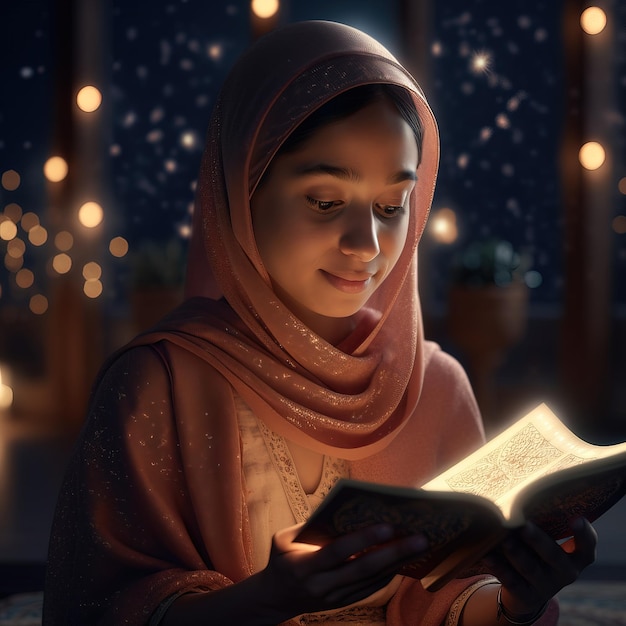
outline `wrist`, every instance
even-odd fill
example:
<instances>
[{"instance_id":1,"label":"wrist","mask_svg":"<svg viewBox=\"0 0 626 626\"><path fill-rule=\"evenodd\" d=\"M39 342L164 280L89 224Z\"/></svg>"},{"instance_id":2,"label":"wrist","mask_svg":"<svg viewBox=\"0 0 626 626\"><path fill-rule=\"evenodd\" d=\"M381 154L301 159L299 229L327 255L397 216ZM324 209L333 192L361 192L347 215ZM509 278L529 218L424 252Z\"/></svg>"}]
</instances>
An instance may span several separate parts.
<instances>
[{"instance_id":1,"label":"wrist","mask_svg":"<svg viewBox=\"0 0 626 626\"><path fill-rule=\"evenodd\" d=\"M503 589L501 585L498 590L496 601L497 607L497 623L510 624L517 626L529 626L535 623L545 612L548 606L548 602L538 609L530 612L514 612L506 607L502 600L502 593Z\"/></svg>"}]
</instances>

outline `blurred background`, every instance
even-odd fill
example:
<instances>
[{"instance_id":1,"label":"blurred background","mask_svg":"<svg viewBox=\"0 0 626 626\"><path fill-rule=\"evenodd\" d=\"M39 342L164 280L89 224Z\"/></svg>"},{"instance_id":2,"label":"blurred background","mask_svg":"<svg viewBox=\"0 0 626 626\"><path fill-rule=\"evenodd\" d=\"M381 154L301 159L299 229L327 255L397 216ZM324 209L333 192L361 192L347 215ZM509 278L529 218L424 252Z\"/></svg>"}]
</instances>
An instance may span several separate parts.
<instances>
[{"instance_id":1,"label":"blurred background","mask_svg":"<svg viewBox=\"0 0 626 626\"><path fill-rule=\"evenodd\" d=\"M54 501L68 451L82 422L91 383L103 358L179 302L200 156L211 110L222 81L235 59L252 41L278 25L306 19L328 19L352 24L379 39L413 72L423 86L440 125L442 149L441 169L431 219L421 244L420 282L427 334L466 365L491 434L543 400L577 433L596 444L626 440L626 4L617 0L548 0L529 3L524 0L353 0L308 2L293 0L24 0L2 4L0 29L0 562L13 565L0 591L20 587L20 577L41 574Z\"/></svg>"}]
</instances>

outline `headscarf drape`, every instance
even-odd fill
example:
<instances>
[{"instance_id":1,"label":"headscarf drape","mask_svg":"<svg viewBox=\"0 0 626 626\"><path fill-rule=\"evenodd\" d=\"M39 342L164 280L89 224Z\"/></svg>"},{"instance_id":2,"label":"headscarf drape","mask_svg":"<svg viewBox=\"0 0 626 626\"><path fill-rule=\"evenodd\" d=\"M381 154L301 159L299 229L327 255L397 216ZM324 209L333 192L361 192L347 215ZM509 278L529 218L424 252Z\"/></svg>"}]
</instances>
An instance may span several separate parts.
<instances>
[{"instance_id":1,"label":"headscarf drape","mask_svg":"<svg viewBox=\"0 0 626 626\"><path fill-rule=\"evenodd\" d=\"M223 87L211 121L200 172L188 262L186 294L214 299L197 328L189 321L189 305L171 316L161 327L172 341L186 345L215 367L269 427L290 440L318 451L350 459L362 458L383 449L402 428L418 402L423 376L423 332L417 289L416 251L432 201L438 163L438 135L435 120L419 86L388 50L366 34L343 24L318 21L293 24L264 37L236 64ZM410 222L406 244L394 269L367 304L367 311L353 333L337 346L330 345L299 321L275 295L255 243L249 201L262 175L285 139L310 113L340 93L358 85L384 83L401 86L415 104L425 130L417 183L410 199ZM158 339L153 331L141 341Z\"/></svg>"}]
</instances>

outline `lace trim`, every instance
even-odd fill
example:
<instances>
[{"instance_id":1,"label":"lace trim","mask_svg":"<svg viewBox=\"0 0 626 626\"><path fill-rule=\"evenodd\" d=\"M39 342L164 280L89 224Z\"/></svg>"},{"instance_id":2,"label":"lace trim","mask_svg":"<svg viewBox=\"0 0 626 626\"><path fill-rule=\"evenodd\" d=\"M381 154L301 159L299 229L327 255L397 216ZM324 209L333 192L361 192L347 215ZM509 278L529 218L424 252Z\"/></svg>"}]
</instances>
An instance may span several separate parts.
<instances>
[{"instance_id":1,"label":"lace trim","mask_svg":"<svg viewBox=\"0 0 626 626\"><path fill-rule=\"evenodd\" d=\"M338 623L367 624L373 626L376 624L385 624L386 622L384 606L368 607L354 607L335 612L325 612L303 615L294 620L301 625L306 626L310 624L322 624L330 625Z\"/></svg>"},{"instance_id":2,"label":"lace trim","mask_svg":"<svg viewBox=\"0 0 626 626\"><path fill-rule=\"evenodd\" d=\"M482 579L474 583L464 590L456 599L449 610L445 626L457 626L466 603L473 593L484 586L498 583L497 579L490 577L488 578Z\"/></svg>"},{"instance_id":3,"label":"lace trim","mask_svg":"<svg viewBox=\"0 0 626 626\"><path fill-rule=\"evenodd\" d=\"M316 490L310 496L306 494L302 486L291 454L284 438L274 432L261 420L257 418L260 431L264 439L277 473L280 477L292 512L297 523L305 522L310 516L314 508L311 504L311 500L321 501L341 476L347 476L348 471L347 461L340 459L324 456L322 475Z\"/></svg>"}]
</instances>

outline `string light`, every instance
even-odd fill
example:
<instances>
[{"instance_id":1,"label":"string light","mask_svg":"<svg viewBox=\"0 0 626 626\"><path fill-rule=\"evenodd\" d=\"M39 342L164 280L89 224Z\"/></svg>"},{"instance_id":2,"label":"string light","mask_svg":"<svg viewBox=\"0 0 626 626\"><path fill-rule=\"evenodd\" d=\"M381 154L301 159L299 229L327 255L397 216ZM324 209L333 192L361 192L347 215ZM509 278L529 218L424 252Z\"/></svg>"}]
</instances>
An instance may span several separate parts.
<instances>
[{"instance_id":1,"label":"string light","mask_svg":"<svg viewBox=\"0 0 626 626\"><path fill-rule=\"evenodd\" d=\"M65 179L68 173L68 164L61 156L53 156L48 159L44 165L43 172L44 170L44 177L51 182L59 182Z\"/></svg>"},{"instance_id":2,"label":"string light","mask_svg":"<svg viewBox=\"0 0 626 626\"><path fill-rule=\"evenodd\" d=\"M604 11L595 5L584 10L580 18L580 23L583 30L590 35L596 35L603 31L607 22L607 17Z\"/></svg>"},{"instance_id":3,"label":"string light","mask_svg":"<svg viewBox=\"0 0 626 626\"><path fill-rule=\"evenodd\" d=\"M20 221L22 227L25 232L29 232L34 228L40 225L40 221L38 216L32 212L26 212L22 217Z\"/></svg>"},{"instance_id":4,"label":"string light","mask_svg":"<svg viewBox=\"0 0 626 626\"><path fill-rule=\"evenodd\" d=\"M454 242L458 237L458 231L456 219L456 215L453 210L447 208L443 208L433 213L430 222L429 230L433 238L440 243L449 244Z\"/></svg>"},{"instance_id":5,"label":"string light","mask_svg":"<svg viewBox=\"0 0 626 626\"><path fill-rule=\"evenodd\" d=\"M490 54L486 51L474 52L470 59L470 67L473 73L478 74L482 73L487 74L491 69L492 62L492 58Z\"/></svg>"},{"instance_id":6,"label":"string light","mask_svg":"<svg viewBox=\"0 0 626 626\"><path fill-rule=\"evenodd\" d=\"M79 209L78 218L82 225L88 228L93 228L99 225L103 219L103 209L97 202L90 201L83 204Z\"/></svg>"},{"instance_id":7,"label":"string light","mask_svg":"<svg viewBox=\"0 0 626 626\"><path fill-rule=\"evenodd\" d=\"M17 236L17 226L11 219L6 219L0 223L0 239L7 241L11 241L13 239Z\"/></svg>"},{"instance_id":8,"label":"string light","mask_svg":"<svg viewBox=\"0 0 626 626\"><path fill-rule=\"evenodd\" d=\"M112 256L119 258L124 257L128 253L129 247L128 242L122 237L119 236L114 238L110 242L109 247L109 251Z\"/></svg>"},{"instance_id":9,"label":"string light","mask_svg":"<svg viewBox=\"0 0 626 626\"><path fill-rule=\"evenodd\" d=\"M10 203L5 206L4 211L4 215L10 219L17 224L20 220L22 216L22 209L20 205L16 203Z\"/></svg>"},{"instance_id":10,"label":"string light","mask_svg":"<svg viewBox=\"0 0 626 626\"><path fill-rule=\"evenodd\" d=\"M102 100L102 94L96 87L89 85L80 89L76 98L77 104L80 109L85 112L94 112L100 107Z\"/></svg>"},{"instance_id":11,"label":"string light","mask_svg":"<svg viewBox=\"0 0 626 626\"><path fill-rule=\"evenodd\" d=\"M94 299L97 298L101 295L103 290L103 286L100 280L94 279L90 279L85 282L83 289L84 293L87 297Z\"/></svg>"},{"instance_id":12,"label":"string light","mask_svg":"<svg viewBox=\"0 0 626 626\"><path fill-rule=\"evenodd\" d=\"M252 10L255 15L260 18L265 19L269 18L275 15L279 8L279 0L252 0L251 5Z\"/></svg>"},{"instance_id":13,"label":"string light","mask_svg":"<svg viewBox=\"0 0 626 626\"><path fill-rule=\"evenodd\" d=\"M21 288L26 289L30 287L34 284L34 275L32 271L26 268L22 268L16 273L15 280L17 285Z\"/></svg>"},{"instance_id":14,"label":"string light","mask_svg":"<svg viewBox=\"0 0 626 626\"><path fill-rule=\"evenodd\" d=\"M59 274L65 274L69 272L72 266L72 260L70 256L65 253L62 253L55 255L52 261L52 266L54 270Z\"/></svg>"},{"instance_id":15,"label":"string light","mask_svg":"<svg viewBox=\"0 0 626 626\"><path fill-rule=\"evenodd\" d=\"M2 186L5 190L10 191L14 191L19 187L21 180L19 173L14 170L7 170L2 174L1 181Z\"/></svg>"},{"instance_id":16,"label":"string light","mask_svg":"<svg viewBox=\"0 0 626 626\"><path fill-rule=\"evenodd\" d=\"M63 252L66 252L72 248L74 242L72 234L67 231L60 231L55 237L54 242L57 249Z\"/></svg>"},{"instance_id":17,"label":"string light","mask_svg":"<svg viewBox=\"0 0 626 626\"><path fill-rule=\"evenodd\" d=\"M101 279L102 271L101 266L95 262L88 262L83 267L82 274L86 281Z\"/></svg>"},{"instance_id":18,"label":"string light","mask_svg":"<svg viewBox=\"0 0 626 626\"><path fill-rule=\"evenodd\" d=\"M5 410L11 407L14 397L13 391L11 387L3 382L2 377L2 370L0 367L0 410Z\"/></svg>"},{"instance_id":19,"label":"string light","mask_svg":"<svg viewBox=\"0 0 626 626\"><path fill-rule=\"evenodd\" d=\"M35 246L41 246L45 244L48 238L48 233L46 229L40 225L34 225L28 232L28 237L30 242Z\"/></svg>"},{"instance_id":20,"label":"string light","mask_svg":"<svg viewBox=\"0 0 626 626\"><path fill-rule=\"evenodd\" d=\"M581 148L579 152L579 161L584 168L588 170L596 170L602 166L606 157L605 151L602 145L597 142L586 142Z\"/></svg>"},{"instance_id":21,"label":"string light","mask_svg":"<svg viewBox=\"0 0 626 626\"><path fill-rule=\"evenodd\" d=\"M612 228L616 234L626 234L626 216L620 215L614 218L612 222Z\"/></svg>"},{"instance_id":22,"label":"string light","mask_svg":"<svg viewBox=\"0 0 626 626\"><path fill-rule=\"evenodd\" d=\"M48 309L48 301L46 297L40 294L35 294L37 295L32 296L29 303L29 307L32 313L39 315L44 314Z\"/></svg>"}]
</instances>

